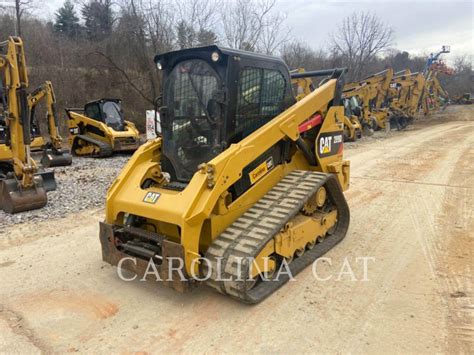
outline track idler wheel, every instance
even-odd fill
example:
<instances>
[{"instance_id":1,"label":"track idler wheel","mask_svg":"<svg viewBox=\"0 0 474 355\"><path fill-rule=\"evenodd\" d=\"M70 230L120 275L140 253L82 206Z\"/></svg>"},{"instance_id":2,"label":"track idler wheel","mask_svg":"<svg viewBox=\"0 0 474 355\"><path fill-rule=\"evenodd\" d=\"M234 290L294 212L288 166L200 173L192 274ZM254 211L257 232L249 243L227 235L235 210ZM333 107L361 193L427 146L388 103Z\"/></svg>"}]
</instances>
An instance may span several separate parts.
<instances>
[{"instance_id":1,"label":"track idler wheel","mask_svg":"<svg viewBox=\"0 0 474 355\"><path fill-rule=\"evenodd\" d=\"M0 181L0 209L3 209L7 213L15 214L15 213L37 209L44 207L47 203L47 197L46 192L43 186L42 178L39 176L35 176L33 186L29 188L23 188L15 178L7 178Z\"/></svg>"}]
</instances>

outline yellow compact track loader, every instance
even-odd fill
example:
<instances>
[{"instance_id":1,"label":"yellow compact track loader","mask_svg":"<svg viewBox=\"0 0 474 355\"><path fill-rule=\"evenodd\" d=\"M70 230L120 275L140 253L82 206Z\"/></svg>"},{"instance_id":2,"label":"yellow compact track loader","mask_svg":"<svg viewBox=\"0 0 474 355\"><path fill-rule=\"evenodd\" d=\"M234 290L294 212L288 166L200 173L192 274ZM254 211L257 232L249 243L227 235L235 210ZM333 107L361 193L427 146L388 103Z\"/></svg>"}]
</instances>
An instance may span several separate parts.
<instances>
[{"instance_id":1,"label":"yellow compact track loader","mask_svg":"<svg viewBox=\"0 0 474 355\"><path fill-rule=\"evenodd\" d=\"M4 122L4 144L11 152L11 158L0 160L0 208L9 213L15 213L40 208L46 205L47 201L46 192L56 188L53 173L39 173L37 163L32 159L30 150L31 136L30 117L28 99L28 79L23 44L19 37L11 37L6 41L0 43L0 99L1 105L0 120Z\"/></svg>"},{"instance_id":2,"label":"yellow compact track loader","mask_svg":"<svg viewBox=\"0 0 474 355\"><path fill-rule=\"evenodd\" d=\"M162 136L143 145L136 151L108 191L106 205L106 220L99 225L103 260L143 276L154 268L166 285L180 291L190 290L200 281L222 293L246 303L257 303L271 294L289 279L336 245L345 237L349 223L349 209L343 193L349 186L349 162L343 159L343 133L344 109L341 99L344 69L305 72L306 77L329 76L327 81L299 101L292 95L290 71L280 58L213 46L164 53L155 57L156 66L163 71L163 95L158 100Z\"/></svg>"},{"instance_id":3,"label":"yellow compact track loader","mask_svg":"<svg viewBox=\"0 0 474 355\"><path fill-rule=\"evenodd\" d=\"M69 142L73 153L78 156L86 156L102 158L111 156L115 152L126 152L135 151L140 145L139 132L133 123L123 119L124 117L120 99L104 99L88 102L83 109L66 109L69 119Z\"/></svg>"}]
</instances>

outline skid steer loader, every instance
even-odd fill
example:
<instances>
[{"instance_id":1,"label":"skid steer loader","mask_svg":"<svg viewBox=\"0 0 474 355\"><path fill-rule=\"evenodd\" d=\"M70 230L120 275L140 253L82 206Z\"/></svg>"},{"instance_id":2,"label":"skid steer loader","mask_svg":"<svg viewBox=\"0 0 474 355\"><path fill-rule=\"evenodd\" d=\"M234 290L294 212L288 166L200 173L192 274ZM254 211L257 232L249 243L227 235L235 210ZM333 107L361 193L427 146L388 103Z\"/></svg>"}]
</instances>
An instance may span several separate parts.
<instances>
[{"instance_id":1,"label":"skid steer loader","mask_svg":"<svg viewBox=\"0 0 474 355\"><path fill-rule=\"evenodd\" d=\"M117 99L105 98L89 102L82 109L72 108L66 110L69 120L69 142L73 153L78 156L86 156L102 158L111 156L115 152L127 152L134 151L140 146L139 132L133 123L124 119L121 103L121 100Z\"/></svg>"},{"instance_id":2,"label":"skid steer loader","mask_svg":"<svg viewBox=\"0 0 474 355\"><path fill-rule=\"evenodd\" d=\"M166 285L180 291L190 290L201 281L218 291L245 303L257 303L271 294L289 279L336 245L345 237L349 223L349 209L343 193L349 186L349 161L343 160L343 133L344 111L341 98L345 68L304 73L307 77L328 76L329 80L297 102L291 90L291 76L285 63L279 58L215 46L209 46L166 53L155 57L156 66L163 72L163 91L158 103L162 136L146 143L137 150L110 188L107 195L105 221L99 224L103 261L138 274L150 276L148 271L154 268Z\"/></svg>"},{"instance_id":3,"label":"skid steer loader","mask_svg":"<svg viewBox=\"0 0 474 355\"><path fill-rule=\"evenodd\" d=\"M0 208L9 213L15 213L40 208L46 205L47 201L46 192L56 188L53 172L39 172L39 167L32 158L30 149L31 133L28 97L28 79L23 44L19 37L11 37L6 41L0 42L0 100L2 108L0 114L0 120L4 122L6 129L4 133L5 142L4 146L11 151L11 158L0 160Z\"/></svg>"}]
</instances>

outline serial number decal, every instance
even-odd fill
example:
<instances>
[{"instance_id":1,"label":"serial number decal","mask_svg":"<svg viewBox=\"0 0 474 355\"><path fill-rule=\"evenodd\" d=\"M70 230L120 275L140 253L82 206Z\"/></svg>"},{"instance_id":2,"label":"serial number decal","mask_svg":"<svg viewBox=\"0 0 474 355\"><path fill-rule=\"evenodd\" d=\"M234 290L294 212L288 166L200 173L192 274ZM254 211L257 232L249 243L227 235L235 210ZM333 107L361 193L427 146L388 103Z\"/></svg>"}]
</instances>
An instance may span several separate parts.
<instances>
[{"instance_id":1,"label":"serial number decal","mask_svg":"<svg viewBox=\"0 0 474 355\"><path fill-rule=\"evenodd\" d=\"M161 194L157 192L148 192L145 196L143 200L143 202L153 204L155 204L158 199L159 198Z\"/></svg>"},{"instance_id":2,"label":"serial number decal","mask_svg":"<svg viewBox=\"0 0 474 355\"><path fill-rule=\"evenodd\" d=\"M274 166L273 158L269 157L268 159L260 164L254 169L249 173L249 176L251 184L253 184L259 180L269 172Z\"/></svg>"}]
</instances>

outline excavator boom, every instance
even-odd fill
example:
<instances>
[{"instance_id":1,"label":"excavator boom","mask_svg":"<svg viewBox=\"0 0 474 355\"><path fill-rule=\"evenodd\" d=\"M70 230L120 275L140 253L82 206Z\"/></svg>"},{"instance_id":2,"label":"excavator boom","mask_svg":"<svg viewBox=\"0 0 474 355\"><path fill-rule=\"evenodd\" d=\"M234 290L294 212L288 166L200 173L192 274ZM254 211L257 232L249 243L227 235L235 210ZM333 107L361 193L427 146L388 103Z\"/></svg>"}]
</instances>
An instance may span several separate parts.
<instances>
[{"instance_id":1,"label":"excavator boom","mask_svg":"<svg viewBox=\"0 0 474 355\"><path fill-rule=\"evenodd\" d=\"M9 214L44 207L47 202L46 190L43 184L43 177L37 174L38 168L31 156L30 146L31 134L29 110L27 89L28 85L28 79L23 44L19 37L11 37L6 41L0 43L0 70L1 92L3 108L3 115L7 130L7 140L12 153L12 160L0 160L0 208Z\"/></svg>"}]
</instances>

